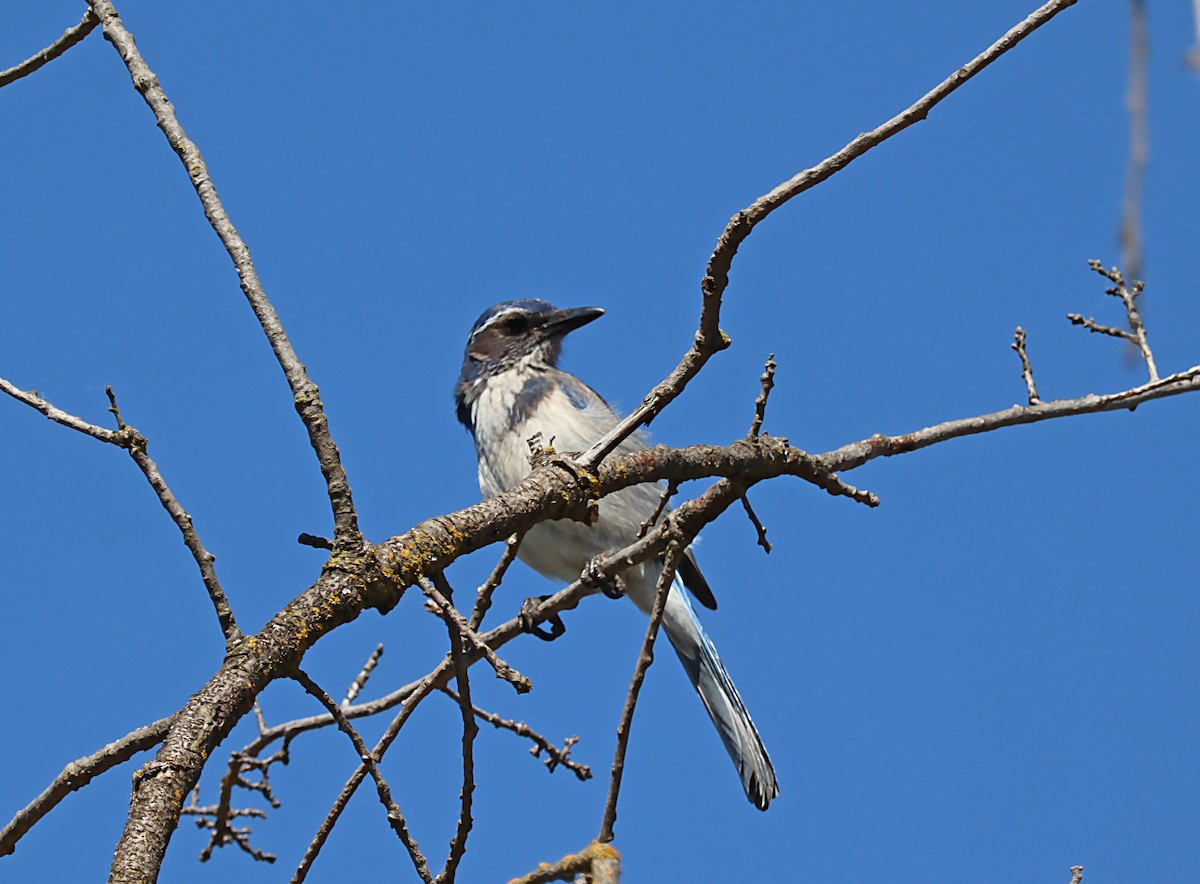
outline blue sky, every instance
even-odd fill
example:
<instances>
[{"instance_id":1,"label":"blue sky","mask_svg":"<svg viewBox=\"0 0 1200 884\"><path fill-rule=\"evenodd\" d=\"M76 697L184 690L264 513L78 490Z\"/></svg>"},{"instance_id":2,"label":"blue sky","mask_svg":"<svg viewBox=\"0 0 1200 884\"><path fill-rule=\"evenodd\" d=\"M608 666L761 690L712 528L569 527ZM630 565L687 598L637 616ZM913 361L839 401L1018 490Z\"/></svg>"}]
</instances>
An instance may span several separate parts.
<instances>
[{"instance_id":1,"label":"blue sky","mask_svg":"<svg viewBox=\"0 0 1200 884\"><path fill-rule=\"evenodd\" d=\"M488 4L446 6L209 3L197 10L129 0L118 7L195 141L327 408L369 537L379 540L478 499L470 437L454 421L451 393L467 328L489 303L527 295L609 311L569 341L565 362L617 405L635 405L691 342L704 263L730 214L909 104L1031 11L1028 3ZM697 553L721 606L704 617L773 755L783 794L765 815L748 805L720 744L670 654L651 670L635 723L616 835L628 881L1064 881L1078 863L1091 883L1185 879L1192 872L1200 793L1196 571L1194 429L1200 399L1186 396L1112 414L1008 430L869 465L848 477L884 499L872 512L789 479L758 488L752 496L776 549L765 557L739 514L708 528ZM746 432L765 354L780 361L766 429L810 451L1007 407L1025 397L1011 335L1022 324L1044 399L1114 391L1141 383L1145 371L1114 342L1069 327L1065 312L1121 319L1086 260L1118 261L1115 233L1126 158L1127 5L1083 0L904 133L761 224L736 259L722 322L734 342L653 426L663 443L728 442ZM294 544L298 532L329 533L323 485L283 381L183 173L111 48L97 34L35 76L0 90L3 131L0 375L94 422L106 422L104 385L111 384L210 548L242 626L255 629L317 576L322 554ZM179 707L218 667L223 646L190 557L144 481L122 453L54 425L15 402L0 403L0 454L7 465L0 553L3 749L0 814L6 821L71 760ZM478 739L477 820L461 881L501 881L585 846L598 829L616 721L644 627L632 605L595 598L569 616L565 640L511 644L507 656L536 686L525 698L476 670L477 699L557 740L575 732L596 780L547 775L517 737L485 728ZM1164 374L1198 363L1195 253L1200 84L1182 62L1194 36L1187 3L1151 4L1151 156L1145 196L1146 323ZM297 740L273 784L284 806L255 826L254 844L281 857L269 868L230 848L199 866L204 837L185 821L170 846L164 881L285 880L356 759L345 737L329 731ZM67 800L0 863L5 881L98 880L108 869L135 767L127 764ZM458 792L458 710L436 696L416 715L384 767L426 853L439 858L453 830ZM306 670L337 695L378 641L387 649L367 697L423 674L444 652L445 633L412 592L386 619L369 612L310 651ZM372 793L362 792L309 880L354 880L409 867ZM0 38L0 67L26 57L79 18L80 3L17 3ZM316 711L296 685L275 684L261 700L271 724ZM554 586L517 566L500 596L495 618ZM492 551L455 565L451 582L469 592L492 566ZM248 721L220 750L238 749L254 736ZM211 766L201 800L212 800L220 766Z\"/></svg>"}]
</instances>

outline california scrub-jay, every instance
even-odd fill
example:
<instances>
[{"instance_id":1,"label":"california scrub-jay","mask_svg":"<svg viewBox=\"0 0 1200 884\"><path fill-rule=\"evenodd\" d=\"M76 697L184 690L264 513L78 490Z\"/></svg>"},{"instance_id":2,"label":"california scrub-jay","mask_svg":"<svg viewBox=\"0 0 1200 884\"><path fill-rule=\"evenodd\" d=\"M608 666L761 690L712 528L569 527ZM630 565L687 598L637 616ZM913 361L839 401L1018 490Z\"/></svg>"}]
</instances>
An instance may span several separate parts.
<instances>
[{"instance_id":1,"label":"california scrub-jay","mask_svg":"<svg viewBox=\"0 0 1200 884\"><path fill-rule=\"evenodd\" d=\"M537 434L560 450L585 451L619 421L615 413L599 395L579 379L557 367L564 335L603 315L603 310L592 307L561 309L542 300L528 299L500 303L485 311L471 328L455 396L458 418L471 432L475 441L481 490L485 496L497 495L524 480L531 473L528 440ZM774 770L757 730L715 648L699 624L684 586L706 607L715 609L716 601L688 549L669 592L662 625L739 772L748 799L763 811L779 792ZM655 511L663 490L654 484L640 484L601 498L598 517L592 525L566 519L539 523L527 532L519 548L519 558L546 577L567 582L577 579L594 556L623 548L635 540L641 524ZM619 574L628 595L645 614L651 612L663 563L661 559L634 566ZM618 454L648 448L648 438L638 431L627 439L613 452Z\"/></svg>"}]
</instances>

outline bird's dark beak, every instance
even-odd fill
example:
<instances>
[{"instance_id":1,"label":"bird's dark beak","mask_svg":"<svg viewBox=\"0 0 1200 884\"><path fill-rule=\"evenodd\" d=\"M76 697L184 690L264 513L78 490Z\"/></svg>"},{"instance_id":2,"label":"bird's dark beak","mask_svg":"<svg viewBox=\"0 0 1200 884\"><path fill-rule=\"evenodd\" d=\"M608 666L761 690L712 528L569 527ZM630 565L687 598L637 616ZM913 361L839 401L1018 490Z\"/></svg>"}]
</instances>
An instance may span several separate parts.
<instances>
[{"instance_id":1,"label":"bird's dark beak","mask_svg":"<svg viewBox=\"0 0 1200 884\"><path fill-rule=\"evenodd\" d=\"M581 307L559 310L551 313L541 327L543 335L550 338L563 336L570 332L587 324L603 315L606 311L597 307Z\"/></svg>"}]
</instances>

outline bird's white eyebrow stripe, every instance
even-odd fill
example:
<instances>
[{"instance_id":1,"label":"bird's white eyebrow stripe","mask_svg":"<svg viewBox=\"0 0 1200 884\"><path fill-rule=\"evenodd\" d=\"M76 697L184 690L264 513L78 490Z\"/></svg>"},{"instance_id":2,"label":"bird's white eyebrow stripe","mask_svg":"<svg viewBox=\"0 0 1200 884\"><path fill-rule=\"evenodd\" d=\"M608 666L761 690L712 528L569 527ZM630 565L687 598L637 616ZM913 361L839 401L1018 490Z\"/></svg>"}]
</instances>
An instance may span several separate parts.
<instances>
[{"instance_id":1,"label":"bird's white eyebrow stripe","mask_svg":"<svg viewBox=\"0 0 1200 884\"><path fill-rule=\"evenodd\" d=\"M469 342L474 340L481 334L486 331L495 327L508 318L519 315L530 316L538 315L521 307L510 307L492 316L479 328L470 336Z\"/></svg>"},{"instance_id":2,"label":"bird's white eyebrow stripe","mask_svg":"<svg viewBox=\"0 0 1200 884\"><path fill-rule=\"evenodd\" d=\"M474 333L473 337L494 326L501 321L517 314L524 312L519 308L509 308L497 313L491 317Z\"/></svg>"}]
</instances>

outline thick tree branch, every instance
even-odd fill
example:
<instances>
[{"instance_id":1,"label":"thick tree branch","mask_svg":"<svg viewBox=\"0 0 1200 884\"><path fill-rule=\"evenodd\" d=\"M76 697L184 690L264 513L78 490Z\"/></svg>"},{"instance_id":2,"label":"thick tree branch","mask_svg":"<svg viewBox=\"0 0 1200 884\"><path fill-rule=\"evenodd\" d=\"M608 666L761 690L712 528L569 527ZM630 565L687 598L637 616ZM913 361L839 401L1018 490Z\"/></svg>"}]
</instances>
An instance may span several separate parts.
<instances>
[{"instance_id":1,"label":"thick tree branch","mask_svg":"<svg viewBox=\"0 0 1200 884\"><path fill-rule=\"evenodd\" d=\"M542 863L533 873L511 880L508 884L546 884L557 881L575 881L581 874L592 884L615 884L619 881L621 865L620 854L608 844L597 841L591 844L578 854L570 855L555 863Z\"/></svg>"},{"instance_id":2,"label":"thick tree branch","mask_svg":"<svg viewBox=\"0 0 1200 884\"><path fill-rule=\"evenodd\" d=\"M99 19L90 8L85 13L78 24L66 30L60 38L55 42L19 64L0 72L0 87L3 87L36 71L82 41L99 23Z\"/></svg>"},{"instance_id":3,"label":"thick tree branch","mask_svg":"<svg viewBox=\"0 0 1200 884\"><path fill-rule=\"evenodd\" d=\"M329 427L317 387L296 354L273 306L267 298L249 251L223 206L198 147L188 138L158 80L138 50L133 37L124 26L111 0L89 0L92 10L104 26L104 35L117 50L130 73L134 86L154 113L159 127L180 159L201 202L205 215L231 258L245 296L256 316L284 373L292 393L296 410L305 426L325 480L335 522L335 540L340 548L357 549L362 542L348 480Z\"/></svg>"}]
</instances>

